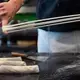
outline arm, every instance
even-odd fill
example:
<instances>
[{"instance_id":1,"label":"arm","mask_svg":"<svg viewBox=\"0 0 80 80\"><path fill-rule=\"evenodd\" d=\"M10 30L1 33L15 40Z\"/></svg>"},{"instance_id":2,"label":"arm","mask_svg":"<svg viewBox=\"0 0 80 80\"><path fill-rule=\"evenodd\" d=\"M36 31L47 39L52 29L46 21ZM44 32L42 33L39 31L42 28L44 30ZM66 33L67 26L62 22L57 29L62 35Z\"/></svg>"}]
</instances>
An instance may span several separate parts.
<instances>
[{"instance_id":1,"label":"arm","mask_svg":"<svg viewBox=\"0 0 80 80\"><path fill-rule=\"evenodd\" d=\"M9 21L14 17L16 13L20 8L23 3L23 0L10 0L7 2L0 3L0 17L2 21L2 24L3 26L8 24Z\"/></svg>"}]
</instances>

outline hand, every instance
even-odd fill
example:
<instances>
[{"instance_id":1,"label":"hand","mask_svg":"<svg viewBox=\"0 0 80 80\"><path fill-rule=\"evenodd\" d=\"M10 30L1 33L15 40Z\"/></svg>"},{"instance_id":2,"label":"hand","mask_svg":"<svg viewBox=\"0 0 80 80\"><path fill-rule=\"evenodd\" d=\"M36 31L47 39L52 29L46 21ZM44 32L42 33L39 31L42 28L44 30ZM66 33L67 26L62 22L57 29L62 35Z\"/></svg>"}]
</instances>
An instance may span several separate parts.
<instances>
[{"instance_id":1,"label":"hand","mask_svg":"<svg viewBox=\"0 0 80 80\"><path fill-rule=\"evenodd\" d=\"M0 3L0 17L2 21L2 26L7 25L9 21L13 18L17 11L16 6L17 5L13 2L10 1L6 2Z\"/></svg>"}]
</instances>

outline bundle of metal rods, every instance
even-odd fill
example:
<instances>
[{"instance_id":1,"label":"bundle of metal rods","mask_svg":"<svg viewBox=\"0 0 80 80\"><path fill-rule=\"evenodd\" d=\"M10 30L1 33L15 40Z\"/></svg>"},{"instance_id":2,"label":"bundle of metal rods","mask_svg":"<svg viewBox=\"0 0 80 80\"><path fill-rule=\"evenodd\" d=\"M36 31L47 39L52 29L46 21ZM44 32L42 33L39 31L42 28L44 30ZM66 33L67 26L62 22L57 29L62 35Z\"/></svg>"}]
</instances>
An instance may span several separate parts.
<instances>
[{"instance_id":1,"label":"bundle of metal rods","mask_svg":"<svg viewBox=\"0 0 80 80\"><path fill-rule=\"evenodd\" d=\"M38 20L31 21L17 24L4 26L2 28L3 32L6 32L7 30L7 33L18 32L16 31L21 31L29 29L38 28L51 26L64 24L76 22L79 22L80 20L80 14L76 14L72 15L62 16L59 17L49 18Z\"/></svg>"}]
</instances>

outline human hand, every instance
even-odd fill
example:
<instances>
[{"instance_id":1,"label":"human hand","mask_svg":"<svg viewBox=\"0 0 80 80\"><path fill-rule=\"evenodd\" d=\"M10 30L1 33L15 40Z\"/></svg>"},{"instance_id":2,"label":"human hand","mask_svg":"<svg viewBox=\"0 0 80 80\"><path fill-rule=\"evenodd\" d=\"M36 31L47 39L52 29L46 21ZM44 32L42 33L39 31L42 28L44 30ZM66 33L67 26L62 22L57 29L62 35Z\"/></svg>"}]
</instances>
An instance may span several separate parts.
<instances>
[{"instance_id":1,"label":"human hand","mask_svg":"<svg viewBox=\"0 0 80 80\"><path fill-rule=\"evenodd\" d=\"M20 7L20 4L16 3L12 1L10 1L6 2L0 3L0 17L2 21L2 26L4 26L8 24L8 23L14 16ZM20 0L16 0L18 1Z\"/></svg>"}]
</instances>

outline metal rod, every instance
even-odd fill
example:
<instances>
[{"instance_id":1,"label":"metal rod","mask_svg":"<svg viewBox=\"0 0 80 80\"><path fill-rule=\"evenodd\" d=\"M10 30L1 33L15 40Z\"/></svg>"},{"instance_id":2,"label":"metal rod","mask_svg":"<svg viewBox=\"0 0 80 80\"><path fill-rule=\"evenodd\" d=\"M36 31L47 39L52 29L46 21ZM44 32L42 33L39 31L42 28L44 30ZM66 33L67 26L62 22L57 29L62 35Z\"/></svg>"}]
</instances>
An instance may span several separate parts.
<instances>
[{"instance_id":1,"label":"metal rod","mask_svg":"<svg viewBox=\"0 0 80 80\"><path fill-rule=\"evenodd\" d=\"M75 15L70 15L57 17L44 19L31 21L22 23L11 25L10 26L10 27L14 27L22 25L26 25L25 24L27 25L28 24L40 22L46 21L49 20L47 21L52 20L61 19L65 18L74 17L80 16L80 14L73 14Z\"/></svg>"},{"instance_id":2,"label":"metal rod","mask_svg":"<svg viewBox=\"0 0 80 80\"><path fill-rule=\"evenodd\" d=\"M71 21L59 23L46 25L45 26L33 27L33 30L35 27L36 29L39 28L51 26L64 24L76 22L79 22L80 20L73 20L75 21ZM7 31L7 33L12 33L21 31L25 30L32 29L32 28L25 28L23 29L17 30Z\"/></svg>"},{"instance_id":3,"label":"metal rod","mask_svg":"<svg viewBox=\"0 0 80 80\"><path fill-rule=\"evenodd\" d=\"M5 30L3 27L3 31L8 31L9 33L12 29L12 31L18 31L19 30L19 31L24 29L33 28L32 26L38 26L38 28L41 27L45 27L53 25L57 25L67 23L76 22L80 20L80 17L72 17L74 18L70 18L57 20L44 22L34 24L24 25L26 26L21 26L14 28L7 28L6 26ZM31 26L31 27L30 28L30 26ZM21 29L20 30L20 28L21 28ZM18 30L17 30L17 29L18 29Z\"/></svg>"},{"instance_id":4,"label":"metal rod","mask_svg":"<svg viewBox=\"0 0 80 80\"><path fill-rule=\"evenodd\" d=\"M80 20L80 16L75 16L77 17L72 17L68 18L55 20L43 22L37 23L33 23L21 26L14 27L10 27L11 25L8 27L9 26L3 27L2 26L2 30L5 31L10 32L12 29L12 32L17 31L24 30L24 29L33 28L38 26L38 28L41 27L45 27L53 25L57 25L67 23L76 22ZM17 30L17 29L18 29L19 30Z\"/></svg>"}]
</instances>

